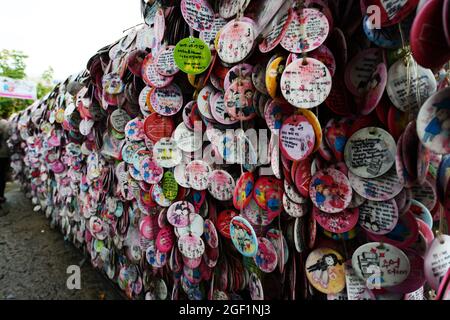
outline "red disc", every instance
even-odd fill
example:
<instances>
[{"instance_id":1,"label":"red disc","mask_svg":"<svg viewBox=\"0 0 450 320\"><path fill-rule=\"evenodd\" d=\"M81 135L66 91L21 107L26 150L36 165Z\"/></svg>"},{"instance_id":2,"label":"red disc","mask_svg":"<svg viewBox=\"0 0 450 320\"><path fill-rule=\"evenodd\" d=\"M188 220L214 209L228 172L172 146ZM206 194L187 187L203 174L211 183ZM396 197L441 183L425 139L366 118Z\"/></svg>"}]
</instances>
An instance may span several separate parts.
<instances>
[{"instance_id":1,"label":"red disc","mask_svg":"<svg viewBox=\"0 0 450 320\"><path fill-rule=\"evenodd\" d=\"M311 172L311 161L308 157L306 160L300 162L295 172L295 184L297 188L297 189L303 197L309 197L309 187L311 180L312 177Z\"/></svg>"},{"instance_id":2,"label":"red disc","mask_svg":"<svg viewBox=\"0 0 450 320\"><path fill-rule=\"evenodd\" d=\"M219 213L216 224L216 227L220 234L226 238L231 239L230 232L230 223L233 218L238 215L235 211L231 210L226 210Z\"/></svg>"},{"instance_id":3,"label":"red disc","mask_svg":"<svg viewBox=\"0 0 450 320\"><path fill-rule=\"evenodd\" d=\"M405 113L399 110L393 106L391 106L388 113L388 127L389 131L394 139L397 140L406 127L408 123L408 115Z\"/></svg>"},{"instance_id":4,"label":"red disc","mask_svg":"<svg viewBox=\"0 0 450 320\"><path fill-rule=\"evenodd\" d=\"M447 62L450 60L450 52L443 26L443 18L444 0L428 0L417 15L411 28L410 43L413 56L417 63L426 68L440 68Z\"/></svg>"},{"instance_id":5,"label":"red disc","mask_svg":"<svg viewBox=\"0 0 450 320\"><path fill-rule=\"evenodd\" d=\"M277 199L281 202L282 195L283 191L283 186L281 181L272 177L264 176L258 179L255 184L253 191L253 197L255 201L258 205L260 207L264 210L268 210L271 205L270 199ZM274 197L268 197L271 193ZM273 210L276 211L276 209Z\"/></svg>"},{"instance_id":6,"label":"red disc","mask_svg":"<svg viewBox=\"0 0 450 320\"><path fill-rule=\"evenodd\" d=\"M147 137L154 142L158 141L162 138L169 138L174 130L174 123L172 118L162 116L156 113L153 113L147 117L144 122L144 131Z\"/></svg>"},{"instance_id":7,"label":"red disc","mask_svg":"<svg viewBox=\"0 0 450 320\"><path fill-rule=\"evenodd\" d=\"M246 207L247 207L252 198L252 194L254 183L254 175L250 172L246 172L237 180L233 196L233 204L236 209L241 210Z\"/></svg>"},{"instance_id":8,"label":"red disc","mask_svg":"<svg viewBox=\"0 0 450 320\"><path fill-rule=\"evenodd\" d=\"M377 127L378 125L378 119L375 114L376 113L371 113L371 114L357 118L355 122L353 123L348 132L348 137L350 137L355 133L361 129L368 127Z\"/></svg>"},{"instance_id":9,"label":"red disc","mask_svg":"<svg viewBox=\"0 0 450 320\"><path fill-rule=\"evenodd\" d=\"M388 114L390 106L390 104L387 98L384 96L381 100L379 104L377 106L375 110L376 112L376 114L381 123L386 127L388 126Z\"/></svg>"},{"instance_id":10,"label":"red disc","mask_svg":"<svg viewBox=\"0 0 450 320\"><path fill-rule=\"evenodd\" d=\"M142 50L136 50L132 52L129 55L127 60L128 68L135 76L141 77L142 75L142 65L146 55L146 51Z\"/></svg>"},{"instance_id":11,"label":"red disc","mask_svg":"<svg viewBox=\"0 0 450 320\"><path fill-rule=\"evenodd\" d=\"M325 101L326 106L332 111L338 115L343 116L350 116L353 112L353 102L342 79L334 77L333 81L331 91L328 97Z\"/></svg>"},{"instance_id":12,"label":"red disc","mask_svg":"<svg viewBox=\"0 0 450 320\"><path fill-rule=\"evenodd\" d=\"M445 0L443 10L443 17L444 31L446 35L448 45L450 48L450 0Z\"/></svg>"}]
</instances>

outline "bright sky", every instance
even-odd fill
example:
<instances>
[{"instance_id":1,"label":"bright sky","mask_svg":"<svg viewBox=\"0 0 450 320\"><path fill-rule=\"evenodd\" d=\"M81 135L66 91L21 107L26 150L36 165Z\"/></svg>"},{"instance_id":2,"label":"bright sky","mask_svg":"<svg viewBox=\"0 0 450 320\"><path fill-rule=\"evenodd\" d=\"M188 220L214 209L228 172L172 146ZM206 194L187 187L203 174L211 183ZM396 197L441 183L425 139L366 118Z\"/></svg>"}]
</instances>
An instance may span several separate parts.
<instances>
[{"instance_id":1,"label":"bright sky","mask_svg":"<svg viewBox=\"0 0 450 320\"><path fill-rule=\"evenodd\" d=\"M49 66L53 66L56 80L65 80L68 76L84 69L89 58L101 48L121 38L124 30L143 22L140 13L140 0L0 0L0 49L21 50L29 56L27 60L27 74L31 77L40 77Z\"/></svg>"}]
</instances>

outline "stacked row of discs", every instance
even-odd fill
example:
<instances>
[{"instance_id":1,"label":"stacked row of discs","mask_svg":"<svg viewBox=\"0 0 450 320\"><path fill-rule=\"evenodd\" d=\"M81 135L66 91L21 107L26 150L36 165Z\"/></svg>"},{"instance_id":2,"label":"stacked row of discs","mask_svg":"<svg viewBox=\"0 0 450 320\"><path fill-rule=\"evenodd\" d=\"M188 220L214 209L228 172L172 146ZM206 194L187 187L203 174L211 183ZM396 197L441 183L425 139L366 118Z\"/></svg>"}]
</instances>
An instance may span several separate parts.
<instances>
[{"instance_id":1,"label":"stacked row of discs","mask_svg":"<svg viewBox=\"0 0 450 320\"><path fill-rule=\"evenodd\" d=\"M117 42L100 50L88 63L86 70L58 85L53 92L13 118L12 146L24 146L25 155L15 155L15 174L26 176L33 202L68 239L87 250L93 265L100 269L132 299L257 299L428 299L430 290L444 298L450 279L450 239L446 234L446 216L450 214L450 88L448 44L449 0L340 1L326 0L283 1L183 0L178 1L147 1L143 7L144 25L132 29ZM423 39L421 31L432 25L439 42ZM373 16L374 5L379 9L380 17Z\"/></svg>"}]
</instances>

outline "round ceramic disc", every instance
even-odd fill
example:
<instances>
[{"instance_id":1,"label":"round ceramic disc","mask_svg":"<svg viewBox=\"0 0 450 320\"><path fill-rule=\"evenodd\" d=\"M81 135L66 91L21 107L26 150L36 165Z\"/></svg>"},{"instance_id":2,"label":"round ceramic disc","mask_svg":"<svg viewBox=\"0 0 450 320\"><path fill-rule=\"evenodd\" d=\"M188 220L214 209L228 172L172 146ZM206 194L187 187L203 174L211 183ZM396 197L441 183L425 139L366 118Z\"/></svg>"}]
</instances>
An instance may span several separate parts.
<instances>
[{"instance_id":1,"label":"round ceramic disc","mask_svg":"<svg viewBox=\"0 0 450 320\"><path fill-rule=\"evenodd\" d=\"M231 84L229 88L225 92L224 99L225 109L228 114L234 119L241 120L245 121L253 119L256 115L256 111L253 105L253 98L255 91L252 81L249 79L240 79L242 80L237 80Z\"/></svg>"},{"instance_id":2,"label":"round ceramic disc","mask_svg":"<svg viewBox=\"0 0 450 320\"><path fill-rule=\"evenodd\" d=\"M254 183L254 175L250 172L246 172L237 180L235 190L234 188L233 201L234 207L239 210L243 209L243 208L247 207L252 198L252 194Z\"/></svg>"},{"instance_id":3,"label":"round ceramic disc","mask_svg":"<svg viewBox=\"0 0 450 320\"><path fill-rule=\"evenodd\" d=\"M372 19L366 14L363 21L363 28L366 35L369 40L378 46L383 48L392 49L400 48L402 44L401 36L398 27L396 26L384 28L374 28ZM402 25L402 28L406 35L408 30Z\"/></svg>"},{"instance_id":4,"label":"round ceramic disc","mask_svg":"<svg viewBox=\"0 0 450 320\"><path fill-rule=\"evenodd\" d=\"M251 273L249 280L249 289L252 300L264 300L264 293L263 288L261 282L259 278L255 273Z\"/></svg>"},{"instance_id":5,"label":"round ceramic disc","mask_svg":"<svg viewBox=\"0 0 450 320\"><path fill-rule=\"evenodd\" d=\"M222 124L227 125L231 125L236 123L240 121L239 120L232 118L230 114L227 112L224 98L224 94L221 92L217 92L211 99L211 113L215 120Z\"/></svg>"},{"instance_id":6,"label":"round ceramic disc","mask_svg":"<svg viewBox=\"0 0 450 320\"><path fill-rule=\"evenodd\" d=\"M140 173L143 179L146 183L153 184L159 183L162 179L163 178L164 170L154 161L149 156L145 157L141 164L140 171Z\"/></svg>"},{"instance_id":7,"label":"round ceramic disc","mask_svg":"<svg viewBox=\"0 0 450 320\"><path fill-rule=\"evenodd\" d=\"M164 76L174 76L179 70L175 63L174 56L174 52L175 46L168 46L160 50L160 51L156 58L155 65L156 63L156 68L157 72Z\"/></svg>"},{"instance_id":8,"label":"round ceramic disc","mask_svg":"<svg viewBox=\"0 0 450 320\"><path fill-rule=\"evenodd\" d=\"M437 196L435 183L430 179L428 179L421 185L415 185L411 188L412 196L413 198L421 203L431 212L436 205L437 201Z\"/></svg>"},{"instance_id":9,"label":"round ceramic disc","mask_svg":"<svg viewBox=\"0 0 450 320\"><path fill-rule=\"evenodd\" d=\"M295 113L300 114L304 116L312 126L315 134L315 141L314 152L318 150L322 142L323 135L322 130L322 128L319 120L315 114L312 111L304 109L297 109Z\"/></svg>"},{"instance_id":10,"label":"round ceramic disc","mask_svg":"<svg viewBox=\"0 0 450 320\"><path fill-rule=\"evenodd\" d=\"M212 248L217 248L219 244L218 240L218 236L216 228L212 221L208 219L206 219L204 223L204 234L203 234L207 245L211 247Z\"/></svg>"},{"instance_id":11,"label":"round ceramic disc","mask_svg":"<svg viewBox=\"0 0 450 320\"><path fill-rule=\"evenodd\" d=\"M276 249L278 257L277 256L278 262L278 264L280 272L283 272L285 266L288 261L289 257L289 248L287 244L287 242L282 232L283 231L281 231L277 229L273 228L269 230L268 230L266 234L266 236L272 243Z\"/></svg>"},{"instance_id":12,"label":"round ceramic disc","mask_svg":"<svg viewBox=\"0 0 450 320\"><path fill-rule=\"evenodd\" d=\"M193 205L189 202L185 201L179 201L172 204L169 208L167 212L167 219L170 224L177 228L180 228L188 226L190 222L190 216L195 214L195 209Z\"/></svg>"},{"instance_id":13,"label":"round ceramic disc","mask_svg":"<svg viewBox=\"0 0 450 320\"><path fill-rule=\"evenodd\" d=\"M192 234L187 234L179 238L178 243L178 247L183 256L192 259L200 258L203 254L205 250L205 246L203 240L199 236Z\"/></svg>"},{"instance_id":14,"label":"round ceramic disc","mask_svg":"<svg viewBox=\"0 0 450 320\"><path fill-rule=\"evenodd\" d=\"M166 86L173 81L173 77L167 77L159 74L156 67L155 60L152 54L148 54L144 60L142 67L142 78L147 85L152 87L161 88Z\"/></svg>"},{"instance_id":15,"label":"round ceramic disc","mask_svg":"<svg viewBox=\"0 0 450 320\"><path fill-rule=\"evenodd\" d=\"M344 259L337 251L327 248L318 248L310 253L305 263L306 275L309 282L314 288L323 293L328 294L336 294L342 291L345 287Z\"/></svg>"},{"instance_id":16,"label":"round ceramic disc","mask_svg":"<svg viewBox=\"0 0 450 320\"><path fill-rule=\"evenodd\" d=\"M373 127L370 127L359 130L350 137L345 146L344 155L345 162L349 170L353 173L364 178L376 178L388 172L392 167L395 161L396 149L396 145L395 141L389 133L381 128Z\"/></svg>"},{"instance_id":17,"label":"round ceramic disc","mask_svg":"<svg viewBox=\"0 0 450 320\"><path fill-rule=\"evenodd\" d=\"M266 69L265 78L265 82L268 94L273 99L279 98L282 95L279 84L280 82L280 78L284 71L286 63L286 58L282 56L279 56L274 59L269 61Z\"/></svg>"},{"instance_id":18,"label":"round ceramic disc","mask_svg":"<svg viewBox=\"0 0 450 320\"><path fill-rule=\"evenodd\" d=\"M278 45L285 35L291 22L295 15L292 9L287 11L283 13L285 14L275 16L266 28L264 32L264 37L259 45L259 49L262 53L266 53L271 51Z\"/></svg>"},{"instance_id":19,"label":"round ceramic disc","mask_svg":"<svg viewBox=\"0 0 450 320\"><path fill-rule=\"evenodd\" d=\"M393 198L399 194L403 190L403 185L400 181L395 169L391 169L390 171L383 175L377 178L371 179L362 178L349 171L348 176L351 185L354 191L364 198L369 200L378 201L385 201Z\"/></svg>"},{"instance_id":20,"label":"round ceramic disc","mask_svg":"<svg viewBox=\"0 0 450 320\"><path fill-rule=\"evenodd\" d=\"M441 235L434 240L431 244L424 258L424 269L427 282L433 290L438 290L441 282L448 270L450 270L450 236L446 235Z\"/></svg>"},{"instance_id":21,"label":"round ceramic disc","mask_svg":"<svg viewBox=\"0 0 450 320\"><path fill-rule=\"evenodd\" d=\"M176 84L172 84L162 88L157 88L150 93L150 103L154 110L159 114L163 116L172 116L179 112L183 105L183 95L181 89Z\"/></svg>"},{"instance_id":22,"label":"round ceramic disc","mask_svg":"<svg viewBox=\"0 0 450 320\"><path fill-rule=\"evenodd\" d=\"M189 153L194 152L198 150L202 147L202 143L200 135L198 135L193 131L186 127L185 123L180 123L175 130L173 134L173 139L176 143L177 147L182 150L181 151Z\"/></svg>"},{"instance_id":23,"label":"round ceramic disc","mask_svg":"<svg viewBox=\"0 0 450 320\"><path fill-rule=\"evenodd\" d=\"M166 138L170 137L174 129L174 123L172 118L162 116L156 113L153 113L147 117L144 122L144 130L145 134L151 141L156 142L162 138Z\"/></svg>"},{"instance_id":24,"label":"round ceramic disc","mask_svg":"<svg viewBox=\"0 0 450 320\"><path fill-rule=\"evenodd\" d=\"M182 160L182 154L181 150L177 146L175 140L168 138L162 138L154 145L153 150L154 159L161 167L166 168L172 168L178 165Z\"/></svg>"},{"instance_id":25,"label":"round ceramic disc","mask_svg":"<svg viewBox=\"0 0 450 320\"><path fill-rule=\"evenodd\" d=\"M251 223L256 226L265 226L269 225L272 221L269 217L267 210L262 209L255 201L252 197L249 203L242 211L242 216L248 220Z\"/></svg>"},{"instance_id":26,"label":"round ceramic disc","mask_svg":"<svg viewBox=\"0 0 450 320\"><path fill-rule=\"evenodd\" d=\"M257 254L258 248L258 240L255 232L253 228L247 220L239 216L232 218L230 225L230 233L231 239L233 243L236 248L243 256L248 257L253 257Z\"/></svg>"},{"instance_id":27,"label":"round ceramic disc","mask_svg":"<svg viewBox=\"0 0 450 320\"><path fill-rule=\"evenodd\" d=\"M428 1L416 15L410 33L410 41L412 54L418 63L423 66L429 68L436 69L440 68L450 60L450 54L448 40L448 28L449 22L448 1L442 0L437 1Z\"/></svg>"},{"instance_id":28,"label":"round ceramic disc","mask_svg":"<svg viewBox=\"0 0 450 320\"><path fill-rule=\"evenodd\" d=\"M281 181L272 177L268 176L261 176L256 182L254 186L253 193L253 197L256 202L262 209L266 210L270 210L271 207L276 205L270 201L270 193L279 195L278 199L277 204L281 205L282 199L281 199L283 192Z\"/></svg>"},{"instance_id":29,"label":"round ceramic disc","mask_svg":"<svg viewBox=\"0 0 450 320\"><path fill-rule=\"evenodd\" d=\"M187 24L194 30L199 31L209 30L212 28L214 19L214 12L207 0L182 0L180 6L182 15Z\"/></svg>"},{"instance_id":30,"label":"round ceramic disc","mask_svg":"<svg viewBox=\"0 0 450 320\"><path fill-rule=\"evenodd\" d=\"M324 136L327 143L333 153L334 157L339 161L343 161L344 157L344 152L345 146L349 137L349 133L350 129L349 124L345 121L337 121L334 119L330 119L325 128L324 132Z\"/></svg>"},{"instance_id":31,"label":"round ceramic disc","mask_svg":"<svg viewBox=\"0 0 450 320\"><path fill-rule=\"evenodd\" d=\"M377 48L363 50L357 54L347 65L345 71L345 83L350 92L354 95L360 97L365 94L365 89L372 75L376 69L377 65L382 61L382 51Z\"/></svg>"},{"instance_id":32,"label":"round ceramic disc","mask_svg":"<svg viewBox=\"0 0 450 320\"><path fill-rule=\"evenodd\" d=\"M196 75L201 74L207 70L210 65L212 61L212 57L211 52L207 44L200 39L192 37L188 37L183 39L179 41L175 47L173 54L176 67L185 73L189 75Z\"/></svg>"},{"instance_id":33,"label":"round ceramic disc","mask_svg":"<svg viewBox=\"0 0 450 320\"><path fill-rule=\"evenodd\" d=\"M189 163L186 167L185 172L186 181L193 189L201 191L202 190L206 190L208 187L208 178L211 171L211 167L205 162L201 160L194 160Z\"/></svg>"},{"instance_id":34,"label":"round ceramic disc","mask_svg":"<svg viewBox=\"0 0 450 320\"><path fill-rule=\"evenodd\" d=\"M299 115L293 115L285 120L281 126L279 138L281 151L286 158L293 161L299 161L304 159L312 153L314 149L316 136L313 127L306 117Z\"/></svg>"},{"instance_id":35,"label":"round ceramic disc","mask_svg":"<svg viewBox=\"0 0 450 320\"><path fill-rule=\"evenodd\" d=\"M264 112L264 117L269 128L275 135L279 135L279 131L283 123L284 118L292 113L292 108L290 104L283 102L273 100L269 102Z\"/></svg>"},{"instance_id":36,"label":"round ceramic disc","mask_svg":"<svg viewBox=\"0 0 450 320\"><path fill-rule=\"evenodd\" d=\"M406 280L410 273L410 263L408 258L404 252L394 246L387 244L382 244L378 242L372 242L360 246L354 253L352 257L352 266L358 276L366 281L374 287L382 288L391 287L399 284Z\"/></svg>"},{"instance_id":37,"label":"round ceramic disc","mask_svg":"<svg viewBox=\"0 0 450 320\"><path fill-rule=\"evenodd\" d=\"M386 88L389 97L395 107L404 112L409 111L417 112L422 103L436 91L437 87L437 83L432 71L421 66L410 60L408 70L408 66L403 59L400 59L390 67L388 74L388 79Z\"/></svg>"},{"instance_id":38,"label":"round ceramic disc","mask_svg":"<svg viewBox=\"0 0 450 320\"><path fill-rule=\"evenodd\" d=\"M127 112L123 109L119 108L112 112L112 113L110 117L110 122L113 128L120 133L121 133L125 132L125 128L127 124L131 119L131 118Z\"/></svg>"},{"instance_id":39,"label":"round ceramic disc","mask_svg":"<svg viewBox=\"0 0 450 320\"><path fill-rule=\"evenodd\" d=\"M224 210L219 213L217 217L216 226L217 229L222 236L228 239L231 239L230 232L230 223L233 218L238 215L235 211L231 210Z\"/></svg>"},{"instance_id":40,"label":"round ceramic disc","mask_svg":"<svg viewBox=\"0 0 450 320\"><path fill-rule=\"evenodd\" d=\"M429 170L431 157L430 150L426 148L423 144L419 142L418 144L417 157L417 181L420 185L424 184L427 178L427 175Z\"/></svg>"},{"instance_id":41,"label":"round ceramic disc","mask_svg":"<svg viewBox=\"0 0 450 320\"><path fill-rule=\"evenodd\" d=\"M208 183L208 190L211 195L216 199L220 201L227 201L232 199L235 186L235 182L233 178L227 171L221 170L215 170L211 172L208 178L209 182Z\"/></svg>"},{"instance_id":42,"label":"round ceramic disc","mask_svg":"<svg viewBox=\"0 0 450 320\"><path fill-rule=\"evenodd\" d=\"M311 57L315 59L324 63L327 67L330 72L330 76L334 77L336 70L336 61L334 56L332 52L329 48L324 45L323 45L318 48L310 53Z\"/></svg>"},{"instance_id":43,"label":"round ceramic disc","mask_svg":"<svg viewBox=\"0 0 450 320\"><path fill-rule=\"evenodd\" d=\"M297 192L296 187L288 182L287 180L284 180L284 189L285 193L290 200L298 204L304 204L307 200Z\"/></svg>"},{"instance_id":44,"label":"round ceramic disc","mask_svg":"<svg viewBox=\"0 0 450 320\"><path fill-rule=\"evenodd\" d=\"M447 39L447 43L450 48L450 2L449 0L445 0L444 3L443 11L443 15L444 31Z\"/></svg>"},{"instance_id":45,"label":"round ceramic disc","mask_svg":"<svg viewBox=\"0 0 450 320\"><path fill-rule=\"evenodd\" d=\"M224 84L223 89L226 91L229 87L229 86L240 78L243 79L251 79L252 72L253 70L253 66L247 63L243 63L236 65L230 69L229 70L226 75L224 79Z\"/></svg>"},{"instance_id":46,"label":"round ceramic disc","mask_svg":"<svg viewBox=\"0 0 450 320\"><path fill-rule=\"evenodd\" d=\"M204 30L200 31L199 38L205 42L210 48L210 49L214 49L214 45L216 38L216 37L219 32L227 23L227 21L223 18L216 14L214 18L212 28L208 30Z\"/></svg>"},{"instance_id":47,"label":"round ceramic disc","mask_svg":"<svg viewBox=\"0 0 450 320\"><path fill-rule=\"evenodd\" d=\"M392 199L393 200L378 202L369 200L363 203L359 208L359 222L360 226L370 233L382 235L391 232L395 227L398 221L399 217L398 210L396 202Z\"/></svg>"},{"instance_id":48,"label":"round ceramic disc","mask_svg":"<svg viewBox=\"0 0 450 320\"><path fill-rule=\"evenodd\" d=\"M257 254L253 258L254 262L260 269L262 271L266 273L270 273L274 271L277 265L277 254L274 246L268 239L260 237L258 240L258 247Z\"/></svg>"},{"instance_id":49,"label":"round ceramic disc","mask_svg":"<svg viewBox=\"0 0 450 320\"><path fill-rule=\"evenodd\" d=\"M433 218L429 210L420 202L416 200L412 199L411 200L411 204L409 208L409 212L411 212L416 219L419 219L426 223L429 228L432 229L433 227Z\"/></svg>"},{"instance_id":50,"label":"round ceramic disc","mask_svg":"<svg viewBox=\"0 0 450 320\"><path fill-rule=\"evenodd\" d=\"M429 98L422 106L417 117L417 133L423 145L432 151L439 154L446 154L450 153L450 88L446 88L441 90Z\"/></svg>"},{"instance_id":51,"label":"round ceramic disc","mask_svg":"<svg viewBox=\"0 0 450 320\"><path fill-rule=\"evenodd\" d=\"M349 231L355 227L358 222L359 214L359 208L351 209L347 209L341 212L337 213L325 213L314 206L313 211L314 219L318 222L320 226L329 231L335 233L341 234Z\"/></svg>"},{"instance_id":52,"label":"round ceramic disc","mask_svg":"<svg viewBox=\"0 0 450 320\"><path fill-rule=\"evenodd\" d=\"M387 68L385 62L378 64L373 74L372 74L366 87L366 93L364 99L363 105L360 111L361 115L367 115L371 113L378 105L382 98L386 87L387 81Z\"/></svg>"},{"instance_id":53,"label":"round ceramic disc","mask_svg":"<svg viewBox=\"0 0 450 320\"><path fill-rule=\"evenodd\" d=\"M164 207L169 207L172 203L164 194L162 187L160 184L156 184L152 186L151 190L151 194L153 199L159 206Z\"/></svg>"},{"instance_id":54,"label":"round ceramic disc","mask_svg":"<svg viewBox=\"0 0 450 320\"><path fill-rule=\"evenodd\" d=\"M190 221L188 226L175 229L175 232L179 238L187 234L193 234L200 237L203 235L204 231L204 219L198 214L194 214L189 216Z\"/></svg>"},{"instance_id":55,"label":"round ceramic disc","mask_svg":"<svg viewBox=\"0 0 450 320\"><path fill-rule=\"evenodd\" d=\"M209 120L213 120L214 119L212 115L210 110L211 106L211 99L214 94L214 89L212 86L208 85L201 89L200 91L197 98L197 104L198 110L202 116Z\"/></svg>"},{"instance_id":56,"label":"round ceramic disc","mask_svg":"<svg viewBox=\"0 0 450 320\"><path fill-rule=\"evenodd\" d=\"M157 248L160 252L165 253L169 252L172 248L174 244L175 236L172 227L166 226L160 230L157 236L155 244Z\"/></svg>"},{"instance_id":57,"label":"round ceramic disc","mask_svg":"<svg viewBox=\"0 0 450 320\"><path fill-rule=\"evenodd\" d=\"M328 168L317 172L312 178L309 190L310 197L315 206L321 210L328 213L335 213L340 212L347 208L351 201L352 197L352 190L348 178L341 172L335 169Z\"/></svg>"},{"instance_id":58,"label":"round ceramic disc","mask_svg":"<svg viewBox=\"0 0 450 320\"><path fill-rule=\"evenodd\" d=\"M286 192L283 196L283 208L284 210L289 216L297 218L306 215L307 211L304 205L293 202L287 195Z\"/></svg>"},{"instance_id":59,"label":"round ceramic disc","mask_svg":"<svg viewBox=\"0 0 450 320\"><path fill-rule=\"evenodd\" d=\"M220 32L216 49L221 60L226 63L237 63L245 59L252 50L255 38L253 24L243 21L231 21L222 28Z\"/></svg>"},{"instance_id":60,"label":"round ceramic disc","mask_svg":"<svg viewBox=\"0 0 450 320\"><path fill-rule=\"evenodd\" d=\"M329 23L325 15L319 10L311 8L304 8L293 13L293 18L289 24L285 34L280 43L282 47L291 52L298 53L309 52L317 48L325 41L328 36L330 29Z\"/></svg>"},{"instance_id":61,"label":"round ceramic disc","mask_svg":"<svg viewBox=\"0 0 450 320\"><path fill-rule=\"evenodd\" d=\"M327 67L321 61L311 58L304 59L298 59L287 66L282 75L280 85L282 93L286 100L297 108L309 109L317 106L324 102L330 93L332 86L332 82L331 75Z\"/></svg>"}]
</instances>

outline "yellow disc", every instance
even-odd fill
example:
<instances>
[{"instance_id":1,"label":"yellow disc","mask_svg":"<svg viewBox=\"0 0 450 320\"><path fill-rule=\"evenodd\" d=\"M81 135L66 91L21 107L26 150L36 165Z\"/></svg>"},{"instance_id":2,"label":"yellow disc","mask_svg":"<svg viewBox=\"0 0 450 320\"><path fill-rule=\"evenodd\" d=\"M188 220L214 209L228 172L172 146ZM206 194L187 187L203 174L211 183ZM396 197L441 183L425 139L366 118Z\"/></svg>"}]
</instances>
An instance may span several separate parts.
<instances>
[{"instance_id":1,"label":"yellow disc","mask_svg":"<svg viewBox=\"0 0 450 320\"><path fill-rule=\"evenodd\" d=\"M42 132L46 134L49 134L52 130L52 125L48 122L44 122L40 127Z\"/></svg>"},{"instance_id":2,"label":"yellow disc","mask_svg":"<svg viewBox=\"0 0 450 320\"><path fill-rule=\"evenodd\" d=\"M152 88L147 94L146 100L146 104L150 113L154 113L155 111L151 104L151 99L150 101L151 94L155 89L156 88Z\"/></svg>"},{"instance_id":3,"label":"yellow disc","mask_svg":"<svg viewBox=\"0 0 450 320\"><path fill-rule=\"evenodd\" d=\"M313 127L315 134L316 138L315 143L314 152L318 150L322 142L323 135L322 133L322 129L319 121L314 113L309 110L305 109L296 109L295 112L296 114L303 115Z\"/></svg>"},{"instance_id":4,"label":"yellow disc","mask_svg":"<svg viewBox=\"0 0 450 320\"><path fill-rule=\"evenodd\" d=\"M221 31L222 30L218 31L214 40L214 47L217 52L218 50L218 43Z\"/></svg>"},{"instance_id":5,"label":"yellow disc","mask_svg":"<svg viewBox=\"0 0 450 320\"><path fill-rule=\"evenodd\" d=\"M279 85L280 79L285 67L285 63L286 59L281 56L274 59L268 66L266 72L266 78L265 78L267 90L271 98L274 99L281 96L281 93L279 89Z\"/></svg>"},{"instance_id":6,"label":"yellow disc","mask_svg":"<svg viewBox=\"0 0 450 320\"><path fill-rule=\"evenodd\" d=\"M345 287L346 281L345 282L344 260L342 256L335 250L328 248L318 248L310 253L305 264L306 273L308 280L314 288L323 293L328 294L336 294L342 291Z\"/></svg>"},{"instance_id":7,"label":"yellow disc","mask_svg":"<svg viewBox=\"0 0 450 320\"><path fill-rule=\"evenodd\" d=\"M65 119L64 114L64 109L58 109L56 113L55 118L56 122L60 124L64 122Z\"/></svg>"}]
</instances>

